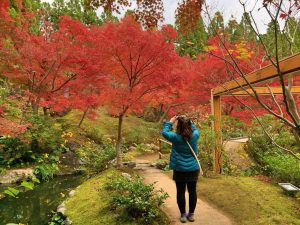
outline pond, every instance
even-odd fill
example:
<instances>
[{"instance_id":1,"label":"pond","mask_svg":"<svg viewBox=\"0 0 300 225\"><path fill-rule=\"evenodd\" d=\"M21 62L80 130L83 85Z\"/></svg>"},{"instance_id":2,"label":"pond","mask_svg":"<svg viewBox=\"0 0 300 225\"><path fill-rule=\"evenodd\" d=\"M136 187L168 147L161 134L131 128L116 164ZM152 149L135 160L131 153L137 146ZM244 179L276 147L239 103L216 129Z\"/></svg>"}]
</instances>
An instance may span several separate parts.
<instances>
[{"instance_id":1,"label":"pond","mask_svg":"<svg viewBox=\"0 0 300 225\"><path fill-rule=\"evenodd\" d=\"M34 190L25 192L19 194L17 199L10 197L6 197L0 200L0 225L5 225L8 223L19 223L31 225L43 225L47 223L51 217L52 211L56 211L57 206L67 197L69 192L76 187L81 184L85 177L79 176L60 176L56 177L48 182L45 182L37 186Z\"/></svg>"}]
</instances>

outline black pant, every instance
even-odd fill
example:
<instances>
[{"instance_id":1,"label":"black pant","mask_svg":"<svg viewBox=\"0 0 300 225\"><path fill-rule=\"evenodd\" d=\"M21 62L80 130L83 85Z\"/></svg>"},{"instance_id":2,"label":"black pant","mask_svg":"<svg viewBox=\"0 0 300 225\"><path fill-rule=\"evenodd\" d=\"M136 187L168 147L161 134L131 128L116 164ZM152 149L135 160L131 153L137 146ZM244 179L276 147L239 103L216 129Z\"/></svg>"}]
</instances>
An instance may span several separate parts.
<instances>
[{"instance_id":1,"label":"black pant","mask_svg":"<svg viewBox=\"0 0 300 225\"><path fill-rule=\"evenodd\" d=\"M177 202L179 209L182 214L187 212L186 211L185 207L186 207L185 195L186 187L186 185L189 193L189 213L194 213L196 207L197 199L196 187L197 181L185 182L180 182L176 181L177 193Z\"/></svg>"}]
</instances>

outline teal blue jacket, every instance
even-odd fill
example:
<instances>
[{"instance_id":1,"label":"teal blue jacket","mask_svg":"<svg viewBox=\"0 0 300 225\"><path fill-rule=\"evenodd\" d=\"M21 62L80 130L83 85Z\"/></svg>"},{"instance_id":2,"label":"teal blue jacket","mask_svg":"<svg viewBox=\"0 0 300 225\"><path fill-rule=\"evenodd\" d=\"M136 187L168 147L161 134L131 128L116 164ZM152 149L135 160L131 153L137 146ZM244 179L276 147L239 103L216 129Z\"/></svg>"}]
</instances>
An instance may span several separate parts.
<instances>
[{"instance_id":1,"label":"teal blue jacket","mask_svg":"<svg viewBox=\"0 0 300 225\"><path fill-rule=\"evenodd\" d=\"M187 172L190 171L196 171L200 169L196 160L192 154L190 149L188 145L182 136L176 133L171 131L172 126L172 122L166 122L162 130L162 134L164 138L165 138L172 143L172 148L170 158L170 168L177 171ZM200 135L198 130L194 124L192 124L193 133L189 141L190 144L194 150L197 156L198 151L197 142L199 138Z\"/></svg>"}]
</instances>

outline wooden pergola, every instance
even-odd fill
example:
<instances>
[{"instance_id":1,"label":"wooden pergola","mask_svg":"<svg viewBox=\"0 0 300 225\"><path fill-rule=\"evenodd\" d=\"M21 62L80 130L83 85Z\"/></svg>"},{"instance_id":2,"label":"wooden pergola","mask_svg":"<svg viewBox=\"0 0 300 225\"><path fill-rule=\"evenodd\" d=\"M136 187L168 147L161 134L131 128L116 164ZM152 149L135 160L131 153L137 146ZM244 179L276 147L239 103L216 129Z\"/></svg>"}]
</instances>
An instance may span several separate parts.
<instances>
[{"instance_id":1,"label":"wooden pergola","mask_svg":"<svg viewBox=\"0 0 300 225\"><path fill-rule=\"evenodd\" d=\"M284 93L282 87L260 87L256 86L266 82L271 82L278 81L280 77L277 72L277 68L271 64L248 74L243 77L240 77L225 83L211 90L212 100L212 113L214 116L214 127L216 143L215 147L214 156L214 171L220 174L221 170L222 161L221 157L222 143L221 118L221 96L248 96L254 93L254 91L259 95L280 95ZM292 56L284 59L279 62L279 67L282 75L285 77L288 75L296 76L300 76L300 53ZM290 91L295 94L300 94L300 86L294 86ZM249 87L251 85L253 89Z\"/></svg>"}]
</instances>

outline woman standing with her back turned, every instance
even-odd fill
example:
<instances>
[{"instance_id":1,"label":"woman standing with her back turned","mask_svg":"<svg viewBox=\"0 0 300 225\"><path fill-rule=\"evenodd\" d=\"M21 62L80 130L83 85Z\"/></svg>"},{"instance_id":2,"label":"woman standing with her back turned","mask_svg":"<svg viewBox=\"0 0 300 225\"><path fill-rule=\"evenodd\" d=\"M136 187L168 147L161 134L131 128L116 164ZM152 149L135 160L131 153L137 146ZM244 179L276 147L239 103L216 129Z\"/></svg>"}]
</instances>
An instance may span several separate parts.
<instances>
[{"instance_id":1,"label":"woman standing with her back turned","mask_svg":"<svg viewBox=\"0 0 300 225\"><path fill-rule=\"evenodd\" d=\"M197 142L199 138L199 134L198 130L191 120L185 116L176 116L172 118L171 117L170 121L165 123L162 132L163 137L172 143L172 149L170 159L170 168L173 169L173 178L176 184L177 192L177 203L181 214L180 219L181 222L184 223L188 220L194 223L194 212L196 207L197 199L196 186L199 173L199 168L198 164L191 151L186 141L188 141L191 146L196 154L198 153ZM186 207L185 196L186 186L189 193L189 212L190 213L186 214ZM171 131L173 124L177 119L176 133Z\"/></svg>"}]
</instances>

